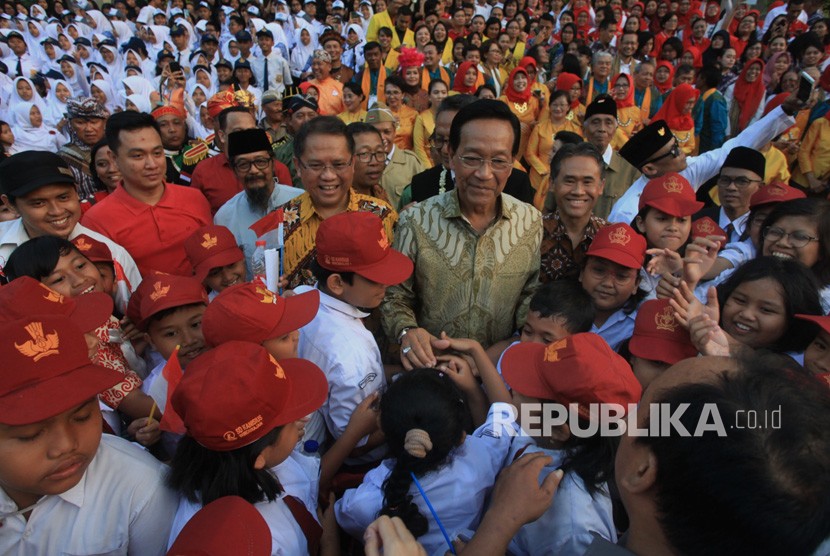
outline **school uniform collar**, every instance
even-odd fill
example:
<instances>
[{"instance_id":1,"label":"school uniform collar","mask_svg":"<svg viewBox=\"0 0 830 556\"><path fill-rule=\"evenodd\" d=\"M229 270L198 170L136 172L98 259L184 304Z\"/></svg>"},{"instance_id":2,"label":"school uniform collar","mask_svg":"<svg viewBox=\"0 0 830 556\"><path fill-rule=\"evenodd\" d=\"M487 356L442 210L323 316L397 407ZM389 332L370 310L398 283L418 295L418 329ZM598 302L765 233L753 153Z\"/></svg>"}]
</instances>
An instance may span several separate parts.
<instances>
[{"instance_id":1,"label":"school uniform collar","mask_svg":"<svg viewBox=\"0 0 830 556\"><path fill-rule=\"evenodd\" d=\"M87 475L89 468L87 468L78 484L66 491L57 495L60 498L64 501L73 505L79 508L83 507L85 495L85 484Z\"/></svg>"},{"instance_id":2,"label":"school uniform collar","mask_svg":"<svg viewBox=\"0 0 830 556\"><path fill-rule=\"evenodd\" d=\"M340 300L329 295L319 289L318 285L316 283L314 287L320 291L320 304L333 311L338 312L355 319L362 319L368 317L369 314L362 311L344 301Z\"/></svg>"},{"instance_id":3,"label":"school uniform collar","mask_svg":"<svg viewBox=\"0 0 830 556\"><path fill-rule=\"evenodd\" d=\"M462 214L458 197L457 183L452 190L448 191L443 194L443 203L442 216L448 219L459 218L466 220L466 217ZM513 216L514 208L510 203L504 203L504 195L499 194L496 203L497 219L509 219Z\"/></svg>"},{"instance_id":4,"label":"school uniform collar","mask_svg":"<svg viewBox=\"0 0 830 556\"><path fill-rule=\"evenodd\" d=\"M733 221L729 219L724 209L721 207L719 211L719 217L718 226L725 230L731 223L736 234L742 235L745 230L746 225L750 212L749 211L738 217ZM727 238L728 242L729 238Z\"/></svg>"}]
</instances>

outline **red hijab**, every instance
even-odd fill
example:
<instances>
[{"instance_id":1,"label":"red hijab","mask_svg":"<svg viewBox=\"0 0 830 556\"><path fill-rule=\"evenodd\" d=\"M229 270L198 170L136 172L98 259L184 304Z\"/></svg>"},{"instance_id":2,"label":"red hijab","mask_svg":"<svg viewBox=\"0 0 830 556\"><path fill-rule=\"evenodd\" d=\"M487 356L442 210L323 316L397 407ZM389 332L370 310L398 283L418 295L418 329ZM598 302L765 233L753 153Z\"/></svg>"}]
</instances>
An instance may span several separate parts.
<instances>
[{"instance_id":1,"label":"red hijab","mask_svg":"<svg viewBox=\"0 0 830 556\"><path fill-rule=\"evenodd\" d=\"M699 49L693 46L689 46L684 50L684 54L687 52L691 53L693 57L693 67L698 70L703 67L702 57L701 53Z\"/></svg>"},{"instance_id":2,"label":"red hijab","mask_svg":"<svg viewBox=\"0 0 830 556\"><path fill-rule=\"evenodd\" d=\"M697 99L701 93L691 85L684 83L676 87L668 96L660 109L654 116L653 121L660 120L665 120L670 129L678 131L686 131L694 128L694 121L691 113L684 114L683 110L690 99Z\"/></svg>"},{"instance_id":3,"label":"red hijab","mask_svg":"<svg viewBox=\"0 0 830 556\"><path fill-rule=\"evenodd\" d=\"M734 102L741 107L740 114L738 120L739 130L733 130L733 134L743 130L758 110L758 107L764 98L766 90L763 80L764 63L761 59L755 58L746 63L735 83L734 94ZM753 65L760 65L760 73L754 82L750 83L746 81L746 75L748 71Z\"/></svg>"},{"instance_id":4,"label":"red hijab","mask_svg":"<svg viewBox=\"0 0 830 556\"><path fill-rule=\"evenodd\" d=\"M655 74L656 76L656 71L662 67L666 67L669 71L669 77L664 84L657 83L656 78L653 83L660 93L664 94L672 89L675 70L674 66L669 62L664 60L659 62L658 63L655 70Z\"/></svg>"},{"instance_id":5,"label":"red hijab","mask_svg":"<svg viewBox=\"0 0 830 556\"><path fill-rule=\"evenodd\" d=\"M570 94L571 90L576 83L581 82L580 76L566 72L561 72L557 79L555 89L558 91L564 91ZM580 102L578 97L576 99L570 102L570 108L575 109L579 106Z\"/></svg>"},{"instance_id":6,"label":"red hijab","mask_svg":"<svg viewBox=\"0 0 830 556\"><path fill-rule=\"evenodd\" d=\"M470 87L464 86L464 79L467 72L470 68L474 68L476 71L476 75L478 75L478 70L475 63L471 61L465 61L460 64L454 79L452 90L462 94L475 94L475 83Z\"/></svg>"},{"instance_id":7,"label":"red hijab","mask_svg":"<svg viewBox=\"0 0 830 556\"><path fill-rule=\"evenodd\" d=\"M612 79L609 86L613 89L613 85L617 83L618 79L623 78L627 79L629 83L629 89L626 98L620 100L614 96L618 110L624 108L634 106L635 102L634 95L635 87L632 79L630 75L623 73L617 73Z\"/></svg>"},{"instance_id":8,"label":"red hijab","mask_svg":"<svg viewBox=\"0 0 830 556\"><path fill-rule=\"evenodd\" d=\"M704 11L704 17L707 23L711 25L717 24L720 19L721 12L721 8L720 3L716 0L709 0L706 4ZM718 7L717 13L713 16L708 16L708 7L711 3Z\"/></svg>"},{"instance_id":9,"label":"red hijab","mask_svg":"<svg viewBox=\"0 0 830 556\"><path fill-rule=\"evenodd\" d=\"M531 96L531 83L527 71L522 67L515 67L510 73L504 88L504 93L509 101L516 103L523 103L528 102ZM516 91L513 84L514 78L518 73L524 74L528 81L527 86L523 92Z\"/></svg>"}]
</instances>

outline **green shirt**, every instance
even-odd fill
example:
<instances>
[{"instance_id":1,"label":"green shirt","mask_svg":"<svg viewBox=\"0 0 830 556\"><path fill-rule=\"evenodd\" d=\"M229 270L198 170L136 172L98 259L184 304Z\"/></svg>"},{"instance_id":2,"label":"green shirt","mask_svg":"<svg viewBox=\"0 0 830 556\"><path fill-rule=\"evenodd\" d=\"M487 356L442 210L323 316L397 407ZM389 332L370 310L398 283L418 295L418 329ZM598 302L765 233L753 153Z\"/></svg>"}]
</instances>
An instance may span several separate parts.
<instances>
[{"instance_id":1,"label":"green shirt","mask_svg":"<svg viewBox=\"0 0 830 556\"><path fill-rule=\"evenodd\" d=\"M507 195L501 195L498 216L483 234L478 234L461 212L456 189L416 204L400 214L393 247L412 259L415 267L413 275L403 283L388 289L381 311L385 333L395 340L403 328L420 326L437 336L444 330L452 337L473 338L487 346L511 336L525 320L530 297L538 285L542 231L541 215L538 210Z\"/></svg>"}]
</instances>

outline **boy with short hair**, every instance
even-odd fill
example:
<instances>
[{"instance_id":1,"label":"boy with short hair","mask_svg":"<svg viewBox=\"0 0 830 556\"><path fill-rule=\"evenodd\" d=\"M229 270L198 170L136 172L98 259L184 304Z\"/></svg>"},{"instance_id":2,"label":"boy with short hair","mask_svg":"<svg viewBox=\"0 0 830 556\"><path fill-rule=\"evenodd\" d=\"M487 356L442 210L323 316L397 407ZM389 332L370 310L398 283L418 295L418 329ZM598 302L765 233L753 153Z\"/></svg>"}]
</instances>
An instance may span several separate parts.
<instances>
[{"instance_id":1,"label":"boy with short hair","mask_svg":"<svg viewBox=\"0 0 830 556\"><path fill-rule=\"evenodd\" d=\"M0 324L0 356L4 362L0 375L0 514L0 554L132 554L163 555L177 503L176 497L164 484L164 466L147 453L112 435L102 436L101 416L96 394L120 382L122 376L115 371L90 363L83 333L64 316L41 315Z\"/></svg>"},{"instance_id":2,"label":"boy with short hair","mask_svg":"<svg viewBox=\"0 0 830 556\"><path fill-rule=\"evenodd\" d=\"M391 248L380 218L375 214L363 212L346 212L327 218L321 223L316 236L317 255L311 265L320 295L320 307L315 318L300 330L299 356L317 364L325 373L329 383L328 399L306 427L306 437L323 444L326 428L336 440L343 434L352 413L362 401L383 388L386 382L380 351L372 334L365 326L362 320L383 301L387 286L401 283L413 273L414 265L409 258ZM355 462L364 463L377 460L380 456L381 436L364 438L358 445L362 455ZM309 286L296 288L297 294L312 290Z\"/></svg>"},{"instance_id":3,"label":"boy with short hair","mask_svg":"<svg viewBox=\"0 0 830 556\"><path fill-rule=\"evenodd\" d=\"M245 282L246 276L246 269L244 253L237 244L234 236L226 226L208 225L198 229L184 241L185 253L194 270L194 278L203 284L209 291L209 297L211 301L226 288Z\"/></svg>"}]
</instances>

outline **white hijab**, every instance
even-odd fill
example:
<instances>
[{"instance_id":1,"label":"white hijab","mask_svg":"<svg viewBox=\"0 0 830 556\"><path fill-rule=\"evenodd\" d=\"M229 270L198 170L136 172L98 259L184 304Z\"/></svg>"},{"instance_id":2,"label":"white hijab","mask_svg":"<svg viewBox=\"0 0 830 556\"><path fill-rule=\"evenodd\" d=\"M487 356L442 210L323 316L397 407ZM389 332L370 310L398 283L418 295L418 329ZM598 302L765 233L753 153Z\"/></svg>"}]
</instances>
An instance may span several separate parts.
<instances>
[{"instance_id":1,"label":"white hijab","mask_svg":"<svg viewBox=\"0 0 830 556\"><path fill-rule=\"evenodd\" d=\"M53 129L49 130L43 122L38 128L31 125L30 113L34 103L24 101L16 105L11 113L12 117L11 125L15 138L14 148L18 152L29 150L38 151L55 151L59 148L58 133Z\"/></svg>"},{"instance_id":2,"label":"white hijab","mask_svg":"<svg viewBox=\"0 0 830 556\"><path fill-rule=\"evenodd\" d=\"M110 114L114 114L116 112L115 108L119 106L118 100L109 81L102 79L96 79L91 82L91 84L101 90L107 98L105 105L105 107Z\"/></svg>"},{"instance_id":3,"label":"white hijab","mask_svg":"<svg viewBox=\"0 0 830 556\"><path fill-rule=\"evenodd\" d=\"M14 110L17 105L21 103L31 102L38 106L42 114L46 113L45 103L38 93L36 88L31 79L22 76L14 79L11 88L11 95L9 101L9 108L10 112ZM33 91L33 97L27 101L20 96L17 90L17 83L22 80L27 82Z\"/></svg>"},{"instance_id":4,"label":"white hijab","mask_svg":"<svg viewBox=\"0 0 830 556\"><path fill-rule=\"evenodd\" d=\"M148 95L140 94L132 94L126 97L131 103L135 105L138 110L148 114L152 112L152 107L150 99Z\"/></svg>"},{"instance_id":5,"label":"white hijab","mask_svg":"<svg viewBox=\"0 0 830 556\"><path fill-rule=\"evenodd\" d=\"M57 96L56 91L58 85L62 85L68 89L72 94L72 88L69 83L62 79L49 79L50 87L47 97L47 112L43 114L44 119L44 123L51 127L56 127L60 120L64 118L66 113L66 103L61 101Z\"/></svg>"}]
</instances>

